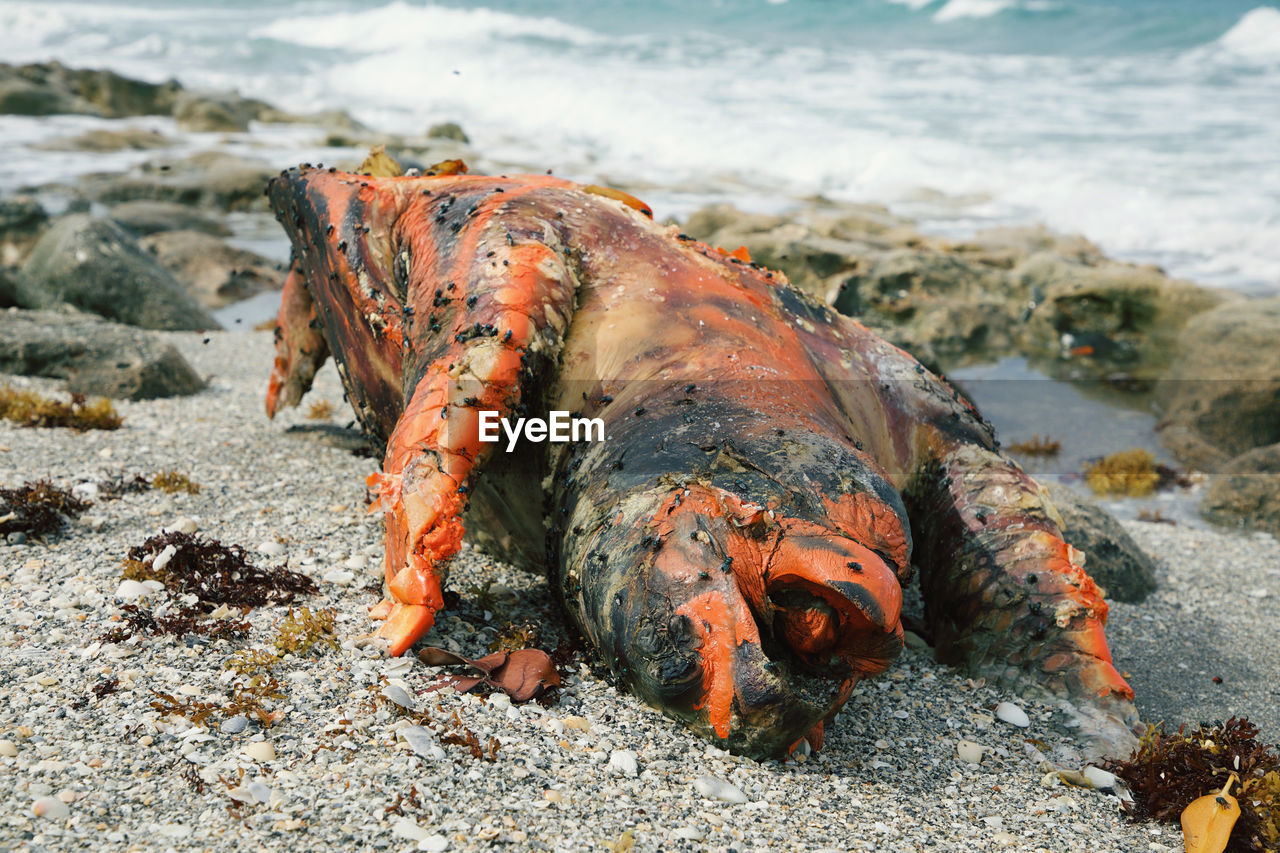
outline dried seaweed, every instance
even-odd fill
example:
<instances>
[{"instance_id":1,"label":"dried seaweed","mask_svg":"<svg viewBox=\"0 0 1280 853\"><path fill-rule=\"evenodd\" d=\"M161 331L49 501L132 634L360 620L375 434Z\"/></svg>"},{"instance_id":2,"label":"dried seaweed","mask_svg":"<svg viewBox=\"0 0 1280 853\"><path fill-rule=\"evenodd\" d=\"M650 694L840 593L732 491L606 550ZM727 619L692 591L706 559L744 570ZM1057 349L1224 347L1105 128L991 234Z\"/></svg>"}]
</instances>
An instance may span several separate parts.
<instances>
[{"instance_id":1,"label":"dried seaweed","mask_svg":"<svg viewBox=\"0 0 1280 853\"><path fill-rule=\"evenodd\" d=\"M492 762L496 760L500 744L495 737L490 737L487 742L482 744L477 735L470 729L464 725L456 709L447 720L449 729L439 735L442 744L460 746L468 750L473 758Z\"/></svg>"},{"instance_id":2,"label":"dried seaweed","mask_svg":"<svg viewBox=\"0 0 1280 853\"><path fill-rule=\"evenodd\" d=\"M1010 444L1007 449L1012 453L1034 457L1049 457L1058 455L1061 449L1061 442L1046 436L1035 435L1027 441Z\"/></svg>"},{"instance_id":3,"label":"dried seaweed","mask_svg":"<svg viewBox=\"0 0 1280 853\"><path fill-rule=\"evenodd\" d=\"M57 487L47 480L41 480L10 489L0 489L0 535L18 532L39 538L55 533L64 525L68 518L76 517L90 507L90 503L76 498L71 492Z\"/></svg>"},{"instance_id":4,"label":"dried seaweed","mask_svg":"<svg viewBox=\"0 0 1280 853\"><path fill-rule=\"evenodd\" d=\"M539 628L530 622L519 623L509 622L500 629L496 638L490 642L488 647L490 652L511 651L537 646L540 636Z\"/></svg>"},{"instance_id":5,"label":"dried seaweed","mask_svg":"<svg viewBox=\"0 0 1280 853\"><path fill-rule=\"evenodd\" d=\"M171 594L194 594L201 604L249 607L292 603L298 595L314 593L319 589L310 578L282 567L261 569L249 564L244 549L180 532L169 532L148 538L143 545L131 548L125 561L124 578L138 580L158 580ZM167 561L160 557L172 549Z\"/></svg>"},{"instance_id":6,"label":"dried seaweed","mask_svg":"<svg viewBox=\"0 0 1280 853\"><path fill-rule=\"evenodd\" d=\"M1160 481L1153 454L1144 449L1133 449L1113 454L1086 466L1085 479L1092 490L1099 495L1124 495L1134 497L1146 496L1154 491Z\"/></svg>"},{"instance_id":7,"label":"dried seaweed","mask_svg":"<svg viewBox=\"0 0 1280 853\"><path fill-rule=\"evenodd\" d=\"M117 691L119 686L119 680L113 677L109 677L103 679L89 689L96 698L100 699Z\"/></svg>"},{"instance_id":8,"label":"dried seaweed","mask_svg":"<svg viewBox=\"0 0 1280 853\"><path fill-rule=\"evenodd\" d=\"M277 681L266 676L258 675L234 686L231 700L224 704L200 700L190 697L180 699L170 694L152 690L155 699L149 704L163 716L180 716L198 725L203 725L215 714L228 718L242 715L256 719L264 728L268 728L283 719L283 712L270 710L263 703L268 700L282 699L284 696Z\"/></svg>"},{"instance_id":9,"label":"dried seaweed","mask_svg":"<svg viewBox=\"0 0 1280 853\"><path fill-rule=\"evenodd\" d=\"M181 492L196 494L200 492L200 485L192 480L186 475L174 470L157 473L150 482L151 487L170 494Z\"/></svg>"},{"instance_id":10,"label":"dried seaweed","mask_svg":"<svg viewBox=\"0 0 1280 853\"><path fill-rule=\"evenodd\" d=\"M323 643L333 649L338 647L335 635L335 625L336 611L331 608L314 612L305 606L296 609L292 608L279 626L279 635L274 643L280 656L291 653L303 655L318 643Z\"/></svg>"},{"instance_id":11,"label":"dried seaweed","mask_svg":"<svg viewBox=\"0 0 1280 853\"><path fill-rule=\"evenodd\" d=\"M1227 853L1249 853L1280 850L1280 749L1257 740L1259 730L1246 719L1233 717L1225 723L1202 723L1193 730L1184 725L1171 735L1160 726L1150 726L1141 740L1139 748L1126 762L1106 762L1106 768L1126 781L1134 796L1132 812L1134 819L1175 822L1190 803L1209 792L1220 788L1233 771L1238 775L1242 783L1237 795L1242 812L1228 844Z\"/></svg>"},{"instance_id":12,"label":"dried seaweed","mask_svg":"<svg viewBox=\"0 0 1280 853\"><path fill-rule=\"evenodd\" d=\"M107 398L99 398L91 402L82 394L71 394L70 403L44 397L34 392L13 388L7 385L0 388L0 416L23 427L66 427L82 432L92 429L113 430L120 428L123 421Z\"/></svg>"},{"instance_id":13,"label":"dried seaweed","mask_svg":"<svg viewBox=\"0 0 1280 853\"><path fill-rule=\"evenodd\" d=\"M306 417L311 420L329 420L336 411L334 404L327 400L322 400L311 403L306 413Z\"/></svg>"},{"instance_id":14,"label":"dried seaweed","mask_svg":"<svg viewBox=\"0 0 1280 853\"><path fill-rule=\"evenodd\" d=\"M274 652L263 649L242 649L231 656L224 665L225 669L233 670L241 675L248 675L267 672L280 662L280 657Z\"/></svg>"}]
</instances>

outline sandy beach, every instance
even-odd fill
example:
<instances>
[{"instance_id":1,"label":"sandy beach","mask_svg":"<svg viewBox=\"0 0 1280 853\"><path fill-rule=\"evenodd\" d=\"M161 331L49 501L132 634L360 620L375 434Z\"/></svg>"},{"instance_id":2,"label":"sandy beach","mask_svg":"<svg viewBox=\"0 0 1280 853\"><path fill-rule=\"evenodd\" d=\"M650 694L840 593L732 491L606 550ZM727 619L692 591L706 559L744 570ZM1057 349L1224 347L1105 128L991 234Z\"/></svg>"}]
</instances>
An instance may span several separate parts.
<instances>
[{"instance_id":1,"label":"sandy beach","mask_svg":"<svg viewBox=\"0 0 1280 853\"><path fill-rule=\"evenodd\" d=\"M0 546L0 590L8 617L0 628L0 735L14 746L0 761L4 802L0 838L15 849L424 849L639 849L949 850L1152 851L1180 849L1180 836L1168 826L1130 824L1109 794L1047 783L1028 739L1048 753L1071 746L1055 709L974 683L913 648L884 676L863 684L832 727L823 750L805 762L758 763L717 750L603 681L580 655L568 666L565 687L551 707L424 690L439 673L410 658L389 661L364 642L381 553L379 521L365 512L363 481L376 463L322 439L349 419L341 408L323 425L292 411L269 423L261 403L271 350L270 333L167 334L211 385L197 396L121 404L122 430L84 433L0 426L0 482L48 477L64 486L112 475L177 469L201 485L198 495L145 492L98 502L49 545ZM1268 633L1267 604L1280 595L1273 539L1132 522L1125 526L1159 560L1161 589L1144 604L1114 606L1110 633L1117 664L1130 675L1147 719L1190 720L1242 713L1275 730L1277 658L1256 652ZM284 660L275 671L283 697L266 704L283 715L270 729L215 711L201 726L154 708L158 693L222 706L229 698L227 660L241 648L268 648L288 607L257 608L247 638L233 641L141 636L119 645L98 639L114 626L122 558L152 532L194 522L202 536L245 546L259 567L284 563L314 579L320 590L297 604L335 610L338 647ZM502 624L529 620L540 626L542 647L554 647L562 625L544 578L501 566L468 548L450 582L459 591L494 579L489 613L468 602L442 616L427 641L471 655L482 655ZM460 726L499 744L492 761L440 740ZM997 720L991 710L1003 700L1022 706L1032 722L1026 731ZM311 399L340 403L341 389L331 365L321 373ZM36 817L32 804L45 797L66 805L64 818ZM978 766L956 756L961 739L984 747ZM259 740L270 744L273 757L245 755ZM412 695L413 712L398 707L396 686ZM113 681L115 691L96 697L93 687Z\"/></svg>"}]
</instances>

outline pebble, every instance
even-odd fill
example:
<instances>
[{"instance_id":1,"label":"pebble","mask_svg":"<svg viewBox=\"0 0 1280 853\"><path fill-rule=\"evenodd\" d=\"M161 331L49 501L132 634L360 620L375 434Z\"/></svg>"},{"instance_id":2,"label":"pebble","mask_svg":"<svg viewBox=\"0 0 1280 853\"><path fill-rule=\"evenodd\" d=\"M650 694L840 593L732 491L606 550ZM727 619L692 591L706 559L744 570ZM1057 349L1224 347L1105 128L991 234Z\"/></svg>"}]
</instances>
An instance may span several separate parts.
<instances>
[{"instance_id":1,"label":"pebble","mask_svg":"<svg viewBox=\"0 0 1280 853\"><path fill-rule=\"evenodd\" d=\"M27 540L26 534L20 531L16 531L8 534L7 533L6 540L9 544L16 545L26 544Z\"/></svg>"},{"instance_id":2,"label":"pebble","mask_svg":"<svg viewBox=\"0 0 1280 853\"><path fill-rule=\"evenodd\" d=\"M70 810L67 804L55 797L47 796L37 799L33 804L33 811L36 816L54 820L64 820L70 816Z\"/></svg>"},{"instance_id":3,"label":"pebble","mask_svg":"<svg viewBox=\"0 0 1280 853\"><path fill-rule=\"evenodd\" d=\"M268 762L276 759L276 754L273 746L270 742L264 741L254 741L244 745L242 751L245 755L254 760L260 762Z\"/></svg>"},{"instance_id":4,"label":"pebble","mask_svg":"<svg viewBox=\"0 0 1280 853\"><path fill-rule=\"evenodd\" d=\"M704 839L704 834L696 828L686 826L675 829L672 833L673 836L680 839L694 841L700 841Z\"/></svg>"},{"instance_id":5,"label":"pebble","mask_svg":"<svg viewBox=\"0 0 1280 853\"><path fill-rule=\"evenodd\" d=\"M611 752L609 758L609 767L619 771L624 775L633 777L638 775L638 755L634 750L618 749Z\"/></svg>"},{"instance_id":6,"label":"pebble","mask_svg":"<svg viewBox=\"0 0 1280 853\"><path fill-rule=\"evenodd\" d=\"M199 528L198 523L194 520L188 517L179 517L169 526L169 530L187 534L194 534Z\"/></svg>"},{"instance_id":7,"label":"pebble","mask_svg":"<svg viewBox=\"0 0 1280 853\"><path fill-rule=\"evenodd\" d=\"M123 580L116 589L114 596L116 600L127 602L134 602L152 593L152 591L145 583L134 580Z\"/></svg>"},{"instance_id":8,"label":"pebble","mask_svg":"<svg viewBox=\"0 0 1280 853\"><path fill-rule=\"evenodd\" d=\"M396 820L392 826L392 832L395 836L413 841L421 841L428 837L429 833L410 818L405 817L401 817Z\"/></svg>"},{"instance_id":9,"label":"pebble","mask_svg":"<svg viewBox=\"0 0 1280 853\"><path fill-rule=\"evenodd\" d=\"M267 556L275 557L285 555L286 549L284 545L276 541L269 540L260 543L257 547L258 552Z\"/></svg>"},{"instance_id":10,"label":"pebble","mask_svg":"<svg viewBox=\"0 0 1280 853\"><path fill-rule=\"evenodd\" d=\"M967 740L960 740L957 744L957 755L964 761L970 764L977 765L981 763L986 748L977 743Z\"/></svg>"},{"instance_id":11,"label":"pebble","mask_svg":"<svg viewBox=\"0 0 1280 853\"><path fill-rule=\"evenodd\" d=\"M224 721L220 726L221 732L228 734L238 734L244 731L247 727L249 723L248 718L244 715L236 715Z\"/></svg>"},{"instance_id":12,"label":"pebble","mask_svg":"<svg viewBox=\"0 0 1280 853\"><path fill-rule=\"evenodd\" d=\"M9 757L16 757L18 754L17 746L10 740L0 740L0 756Z\"/></svg>"},{"instance_id":13,"label":"pebble","mask_svg":"<svg viewBox=\"0 0 1280 853\"><path fill-rule=\"evenodd\" d=\"M57 795L59 800L68 805L75 802L77 795L75 791L70 789L64 789Z\"/></svg>"},{"instance_id":14,"label":"pebble","mask_svg":"<svg viewBox=\"0 0 1280 853\"><path fill-rule=\"evenodd\" d=\"M433 733L424 727L414 725L400 729L399 734L410 747L413 752L421 757L433 760L441 760L446 757L446 753Z\"/></svg>"},{"instance_id":15,"label":"pebble","mask_svg":"<svg viewBox=\"0 0 1280 853\"><path fill-rule=\"evenodd\" d=\"M343 564L345 568L354 571L361 570L367 567L368 561L366 557L362 555L356 555L347 559Z\"/></svg>"},{"instance_id":16,"label":"pebble","mask_svg":"<svg viewBox=\"0 0 1280 853\"><path fill-rule=\"evenodd\" d=\"M1087 766L1083 768L1082 774L1094 788L1102 790L1110 790L1115 788L1119 779L1113 774L1100 768L1092 766Z\"/></svg>"},{"instance_id":17,"label":"pebble","mask_svg":"<svg viewBox=\"0 0 1280 853\"><path fill-rule=\"evenodd\" d=\"M995 711L997 718L1016 727L1025 728L1030 727L1030 719L1022 708L1009 702L1000 702Z\"/></svg>"},{"instance_id":18,"label":"pebble","mask_svg":"<svg viewBox=\"0 0 1280 853\"><path fill-rule=\"evenodd\" d=\"M746 794L739 788L731 783L714 776L704 775L699 777L694 781L693 786L698 793L705 797L730 803L743 804L749 802Z\"/></svg>"},{"instance_id":19,"label":"pebble","mask_svg":"<svg viewBox=\"0 0 1280 853\"><path fill-rule=\"evenodd\" d=\"M401 686L390 684L382 689L382 696L402 708L409 710L414 710L417 704L412 695Z\"/></svg>"},{"instance_id":20,"label":"pebble","mask_svg":"<svg viewBox=\"0 0 1280 853\"><path fill-rule=\"evenodd\" d=\"M172 545L167 545L155 558L151 568L155 571L160 571L166 567L176 553L176 546Z\"/></svg>"},{"instance_id":21,"label":"pebble","mask_svg":"<svg viewBox=\"0 0 1280 853\"><path fill-rule=\"evenodd\" d=\"M447 850L450 845L449 839L442 835L434 834L420 840L416 849L423 851L435 851L435 853Z\"/></svg>"},{"instance_id":22,"label":"pebble","mask_svg":"<svg viewBox=\"0 0 1280 853\"><path fill-rule=\"evenodd\" d=\"M349 585L355 580L355 576L352 572L343 570L329 570L322 575L322 580L329 583L333 583L341 585Z\"/></svg>"}]
</instances>

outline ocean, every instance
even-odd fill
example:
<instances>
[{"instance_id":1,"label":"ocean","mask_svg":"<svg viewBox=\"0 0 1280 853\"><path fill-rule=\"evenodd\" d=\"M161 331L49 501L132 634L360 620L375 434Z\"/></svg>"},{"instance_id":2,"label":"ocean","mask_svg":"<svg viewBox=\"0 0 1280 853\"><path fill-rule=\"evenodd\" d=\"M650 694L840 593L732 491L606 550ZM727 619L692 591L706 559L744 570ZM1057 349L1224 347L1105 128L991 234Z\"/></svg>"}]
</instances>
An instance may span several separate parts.
<instances>
[{"instance_id":1,"label":"ocean","mask_svg":"<svg viewBox=\"0 0 1280 853\"><path fill-rule=\"evenodd\" d=\"M410 134L446 119L461 122L478 149L496 159L555 168L557 174L638 186L660 215L681 215L707 201L727 200L752 209L778 209L810 196L885 203L935 232L959 236L985 226L1043 222L1056 229L1083 233L1116 257L1158 264L1176 276L1251 293L1280 293L1280 7L1255 0L498 0L482 3L337 0L205 0L127 3L6 0L0 3L0 61L52 60L157 80L174 77L189 87L234 88L296 111L342 107L374 128ZM0 193L37 178L103 167L104 157L38 154L25 145L94 120L0 118ZM286 152L297 131L263 130L246 143Z\"/></svg>"}]
</instances>

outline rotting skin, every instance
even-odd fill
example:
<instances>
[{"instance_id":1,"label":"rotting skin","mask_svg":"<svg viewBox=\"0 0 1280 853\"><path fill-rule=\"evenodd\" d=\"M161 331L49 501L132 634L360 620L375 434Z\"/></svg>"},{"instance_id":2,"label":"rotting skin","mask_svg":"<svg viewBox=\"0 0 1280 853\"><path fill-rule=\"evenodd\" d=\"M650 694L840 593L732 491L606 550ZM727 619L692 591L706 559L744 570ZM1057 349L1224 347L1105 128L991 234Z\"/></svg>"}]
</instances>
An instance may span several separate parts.
<instances>
[{"instance_id":1,"label":"rotting skin","mask_svg":"<svg viewBox=\"0 0 1280 853\"><path fill-rule=\"evenodd\" d=\"M376 178L303 167L274 178L267 194L296 251L282 301L267 413L298 402L331 352L361 424L387 446L383 469L369 479L386 518L387 600L374 610L393 654L401 654L429 629L443 603L441 584L465 532L509 559L546 566L571 618L612 672L641 698L722 746L756 757L784 755L806 736L819 747L824 723L844 703L854 682L884 670L902 649L901 586L919 566L928 622L940 656L977 674L1070 698L1102 720L1112 750L1128 747L1135 715L1131 690L1112 665L1103 630L1107 604L1060 533L1060 519L1039 486L998 451L991 428L947 383L861 325L789 289L783 276L652 222L642 204L621 194L545 176ZM554 409L604 419L606 442L521 445L510 455L478 440L478 411L541 416Z\"/></svg>"}]
</instances>

